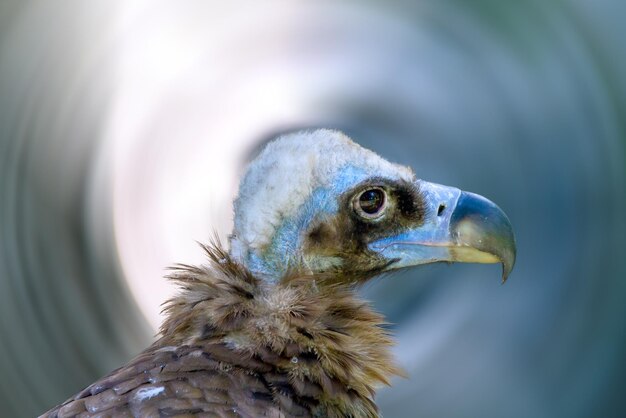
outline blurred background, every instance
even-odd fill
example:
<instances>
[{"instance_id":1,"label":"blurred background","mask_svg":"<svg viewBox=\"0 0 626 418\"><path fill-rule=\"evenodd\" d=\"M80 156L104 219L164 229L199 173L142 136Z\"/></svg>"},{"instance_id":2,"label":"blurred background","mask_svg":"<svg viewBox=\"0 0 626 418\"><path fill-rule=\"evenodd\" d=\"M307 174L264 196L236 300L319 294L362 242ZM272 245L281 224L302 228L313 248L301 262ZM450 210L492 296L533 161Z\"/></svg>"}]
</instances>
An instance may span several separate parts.
<instances>
[{"instance_id":1,"label":"blurred background","mask_svg":"<svg viewBox=\"0 0 626 418\"><path fill-rule=\"evenodd\" d=\"M625 2L560 0L549 1L453 0L330 2L89 1L3 0L0 4L0 416L28 417L47 410L130 358L151 342L160 321L160 304L174 291L163 278L166 266L176 262L199 263L203 257L196 241L207 242L214 229L225 238L231 229L231 203L242 170L261 145L278 133L305 127L337 127L390 160L413 166L419 177L482 194L498 203L508 214L517 232L518 264L506 285L499 285L499 267L476 265L428 266L369 284L362 292L394 323L397 355L410 376L379 392L378 401L385 417L546 417L626 417L626 55Z\"/></svg>"}]
</instances>

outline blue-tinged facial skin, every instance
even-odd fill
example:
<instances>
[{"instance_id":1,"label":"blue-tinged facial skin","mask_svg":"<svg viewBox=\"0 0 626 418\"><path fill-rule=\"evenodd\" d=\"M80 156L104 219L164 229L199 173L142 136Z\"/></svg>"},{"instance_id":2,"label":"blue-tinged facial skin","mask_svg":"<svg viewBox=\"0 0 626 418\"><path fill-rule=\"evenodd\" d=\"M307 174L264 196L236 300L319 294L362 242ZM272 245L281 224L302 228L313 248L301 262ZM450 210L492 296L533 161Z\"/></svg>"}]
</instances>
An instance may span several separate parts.
<instances>
[{"instance_id":1,"label":"blue-tinged facial skin","mask_svg":"<svg viewBox=\"0 0 626 418\"><path fill-rule=\"evenodd\" d=\"M462 191L459 189L421 181L419 186L426 208L426 215L422 225L416 228L407 230L395 235L388 236L371 243L368 248L390 260L398 260L393 264L393 268L401 268L416 265L448 260L451 256L447 244L450 240L450 221Z\"/></svg>"},{"instance_id":2,"label":"blue-tinged facial skin","mask_svg":"<svg viewBox=\"0 0 626 418\"><path fill-rule=\"evenodd\" d=\"M514 265L516 253L515 241L511 224L504 212L493 203L481 196L454 188L421 181L420 188L424 196L427 207L426 218L421 226L379 239L369 244L369 249L389 260L396 260L390 267L394 269L442 261L455 262L503 263L503 282L508 277Z\"/></svg>"},{"instance_id":3,"label":"blue-tinged facial skin","mask_svg":"<svg viewBox=\"0 0 626 418\"><path fill-rule=\"evenodd\" d=\"M361 250L363 255L386 261L385 271L441 261L458 262L503 263L503 280L509 275L515 260L515 241L509 220L497 206L483 197L454 188L418 180L411 186L419 196L420 220L413 223L404 222L396 224L392 213L386 213L379 219L361 219L362 225L382 221L384 216L389 216L387 223L389 230L377 228L375 236L358 237L366 244ZM352 196L359 187L374 178L380 181L380 177L357 166L344 166L328 184L317 186L294 216L284 218L276 230L271 242L261 253L253 252L248 254L247 265L254 273L271 281L278 280L291 269L308 267L307 263L314 263L318 267L334 262L342 263L340 257L305 255L305 238L313 225L319 225L320 221L332 220L342 211L354 211L349 202L353 202ZM390 205L390 210L400 210L398 205ZM323 245L330 247L335 243L326 241ZM382 179L387 180L392 184L399 179Z\"/></svg>"},{"instance_id":4,"label":"blue-tinged facial skin","mask_svg":"<svg viewBox=\"0 0 626 418\"><path fill-rule=\"evenodd\" d=\"M314 220L324 217L330 218L338 213L339 197L374 175L362 167L351 165L347 165L342 168L328 185L319 186L312 191L309 197L294 217L284 219L282 223L278 228L269 247L262 254L250 253L247 262L248 267L258 275L270 280L275 280L302 261L302 255L303 237L311 224Z\"/></svg>"}]
</instances>

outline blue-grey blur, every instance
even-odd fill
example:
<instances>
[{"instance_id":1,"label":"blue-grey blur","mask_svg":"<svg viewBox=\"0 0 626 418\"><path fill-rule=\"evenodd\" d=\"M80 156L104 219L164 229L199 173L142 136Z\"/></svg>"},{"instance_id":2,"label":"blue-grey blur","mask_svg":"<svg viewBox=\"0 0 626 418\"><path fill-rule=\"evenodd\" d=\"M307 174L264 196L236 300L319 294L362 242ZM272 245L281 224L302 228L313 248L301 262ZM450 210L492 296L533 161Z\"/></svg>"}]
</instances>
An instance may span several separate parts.
<instances>
[{"instance_id":1,"label":"blue-grey blur","mask_svg":"<svg viewBox=\"0 0 626 418\"><path fill-rule=\"evenodd\" d=\"M383 2L310 2L307 14L293 14L294 21L268 21L261 24L267 31L288 30L289 38L270 49L260 32L246 33L250 21L245 4L225 26L237 31L246 45L222 45L241 61L242 71L253 72L266 50L290 84L285 89L309 84L309 93L294 95L293 107L306 106L308 111L296 118L265 120L269 128L254 134L259 144L278 133L302 127L336 127L389 160L413 166L422 179L478 193L497 203L508 215L515 230L518 250L516 268L503 286L499 265L430 265L382 278L365 287L364 293L387 316L398 339L397 356L410 377L380 391L377 399L385 417L501 418L626 417L626 115L626 5L623 1L541 0L424 0L416 2L396 0ZM117 93L113 52L144 22L142 13L130 14L123 33L110 29L120 2L5 0L0 3L0 416L27 417L41 413L126 361L151 341L153 333L126 287L113 234L108 192L97 163L107 125L107 110ZM211 17L211 8L183 0L177 19ZM238 84L238 72L224 79L228 89ZM206 62L207 72L220 70L220 61ZM163 6L163 0L148 6L139 1L138 9ZM221 118L208 109L206 120ZM280 1L264 7L286 7Z\"/></svg>"}]
</instances>

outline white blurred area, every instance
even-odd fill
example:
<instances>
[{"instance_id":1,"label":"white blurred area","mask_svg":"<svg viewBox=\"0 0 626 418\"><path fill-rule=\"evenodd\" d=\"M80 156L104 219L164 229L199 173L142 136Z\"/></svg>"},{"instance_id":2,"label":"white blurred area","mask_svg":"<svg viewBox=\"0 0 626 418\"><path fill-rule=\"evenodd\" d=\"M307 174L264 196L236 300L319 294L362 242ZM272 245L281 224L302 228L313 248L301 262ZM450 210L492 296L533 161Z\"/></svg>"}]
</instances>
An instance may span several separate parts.
<instances>
[{"instance_id":1,"label":"white blurred area","mask_svg":"<svg viewBox=\"0 0 626 418\"><path fill-rule=\"evenodd\" d=\"M306 7L293 5L276 9L252 1L243 9L238 5L216 7L206 2L163 2L129 1L120 3L118 26L125 36L116 53L116 93L111 107L112 112L103 142L113 147L113 177L114 226L119 257L132 294L152 327L156 329L162 320L161 305L176 289L163 278L167 266L177 263L201 263L206 260L197 242L207 242L215 231L225 245L232 225L231 204L246 157L256 146L261 134L271 132L278 125L291 126L308 114L299 97L308 86L297 82L288 67L295 64L290 56L282 55L289 41L293 22L306 11Z\"/></svg>"}]
</instances>

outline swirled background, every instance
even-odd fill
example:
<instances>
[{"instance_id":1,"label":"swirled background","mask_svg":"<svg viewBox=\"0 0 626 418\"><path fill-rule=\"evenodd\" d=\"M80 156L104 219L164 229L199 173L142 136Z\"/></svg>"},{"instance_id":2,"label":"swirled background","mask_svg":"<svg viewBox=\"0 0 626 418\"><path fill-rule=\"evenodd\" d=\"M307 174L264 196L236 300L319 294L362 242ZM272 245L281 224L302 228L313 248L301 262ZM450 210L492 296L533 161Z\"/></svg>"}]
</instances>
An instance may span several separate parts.
<instances>
[{"instance_id":1,"label":"swirled background","mask_svg":"<svg viewBox=\"0 0 626 418\"><path fill-rule=\"evenodd\" d=\"M225 238L231 226L231 201L245 163L272 135L296 128L318 126L339 128L389 159L413 166L422 178L480 193L499 203L509 215L518 234L518 265L507 283L500 287L497 266L458 265L425 267L371 283L363 292L395 325L398 357L410 376L379 392L378 401L386 417L622 417L626 415L626 182L625 170L626 56L623 1L562 1L441 0L369 2L317 2L93 1L4 1L0 5L0 415L15 417L38 415L130 358L150 342L160 321L159 304L173 291L162 277L167 264L202 261L196 241L207 241L214 229Z\"/></svg>"}]
</instances>

